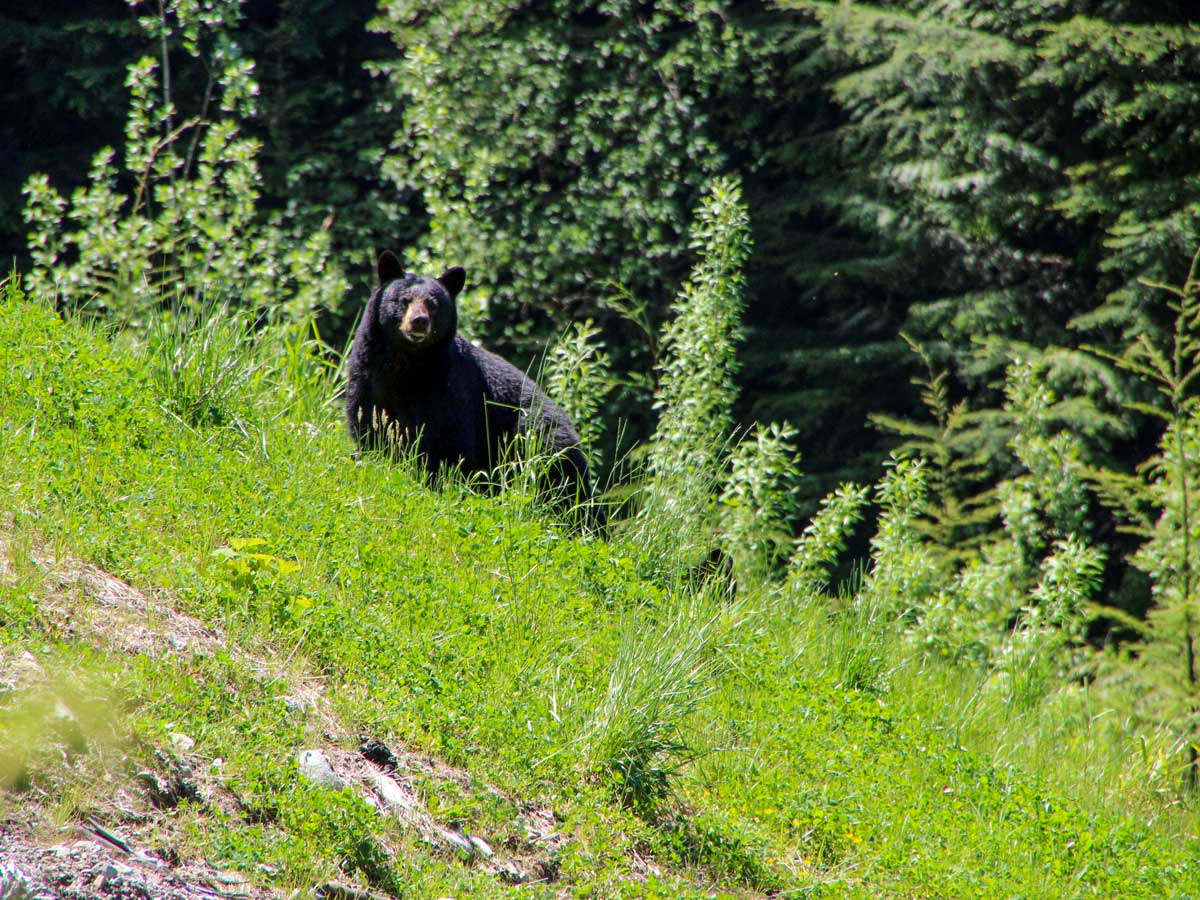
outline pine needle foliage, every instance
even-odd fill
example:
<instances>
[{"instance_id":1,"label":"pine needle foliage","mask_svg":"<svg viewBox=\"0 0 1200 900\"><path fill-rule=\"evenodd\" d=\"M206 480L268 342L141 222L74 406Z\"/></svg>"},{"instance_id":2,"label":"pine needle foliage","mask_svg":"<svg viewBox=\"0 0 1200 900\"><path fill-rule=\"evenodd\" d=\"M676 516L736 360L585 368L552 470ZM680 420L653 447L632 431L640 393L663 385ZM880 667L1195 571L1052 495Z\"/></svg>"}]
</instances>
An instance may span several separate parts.
<instances>
[{"instance_id":1,"label":"pine needle foliage","mask_svg":"<svg viewBox=\"0 0 1200 900\"><path fill-rule=\"evenodd\" d=\"M965 387L974 410L994 409L1001 401L994 391L1000 372L1017 355L1075 368L1053 375L1060 390L1067 375L1072 381L1068 399L1091 397L1098 409L1079 408L1080 434L1113 437L1101 411L1135 390L1126 372L1084 378L1077 358L1047 348L1077 346L1081 331L1115 353L1141 333L1169 337L1170 320L1140 278L1176 282L1197 229L1200 115L1195 88L1200 32L1179 3L1092 3L1081 0L1032 0L1016 4L984 0L894 0L870 4L785 0L782 5L813 20L816 36L808 70L825 85L834 114L810 143L812 206L835 223L842 254L830 251L822 280L815 268L803 274L804 290L825 297L837 314L857 314L853 298L834 304L850 286L859 297L877 297L842 339L813 350L793 364L803 371L823 352L833 373L850 358L877 365L901 329L926 344L937 365ZM1008 437L988 432L1002 420L978 421L993 448ZM871 351L853 339L869 327L877 342ZM903 409L889 393L888 410ZM809 463L825 461L809 450Z\"/></svg>"},{"instance_id":2,"label":"pine needle foliage","mask_svg":"<svg viewBox=\"0 0 1200 900\"><path fill-rule=\"evenodd\" d=\"M940 291L914 303L910 326L922 333L933 325L954 343L978 335L1055 337L1068 324L1116 327L1128 336L1163 325L1139 277L1162 278L1186 252L1200 213L1193 137L1200 114L1194 83L1200 32L1176 3L1097 4L1076 0L1036 0L1015 5L988 0L847 3L786 2L814 16L826 33L817 59L846 118L830 134L850 171L843 190L827 195L848 221L880 235L884 247L926 244L945 268ZM927 287L938 283L934 272L922 272Z\"/></svg>"},{"instance_id":3,"label":"pine needle foliage","mask_svg":"<svg viewBox=\"0 0 1200 900\"><path fill-rule=\"evenodd\" d=\"M1200 57L1200 29L1182 8L1165 2L1092 9L1086 3L1068 4L1074 16L1038 30L1037 66L1028 79L1031 87L1067 88L1072 108L1072 120L1078 130L1077 151L1066 170L1067 186L1054 207L1066 220L1095 229L1102 243L1091 248L1104 301L1077 319L1076 326L1116 330L1124 343L1145 332L1166 339L1172 326L1150 281L1177 280L1180 260L1190 256L1200 224L1200 184L1197 157L1200 110L1195 77Z\"/></svg>"},{"instance_id":4,"label":"pine needle foliage","mask_svg":"<svg viewBox=\"0 0 1200 900\"><path fill-rule=\"evenodd\" d=\"M994 532L999 515L999 504L993 487L988 486L1002 473L997 454L989 441L996 431L993 416L973 414L965 400L951 402L950 370L938 367L925 347L906 335L901 335L921 361L926 374L912 378L929 421L920 421L882 413L871 414L870 419L878 427L901 438L897 452L924 460L928 495L923 514L913 525L925 536L941 567L954 570L976 555L979 547Z\"/></svg>"},{"instance_id":5,"label":"pine needle foliage","mask_svg":"<svg viewBox=\"0 0 1200 900\"><path fill-rule=\"evenodd\" d=\"M1069 300L1071 283L1044 213L1062 180L1061 163L1039 133L1053 112L1036 92L1022 87L1037 58L1021 28L1039 12L1029 8L1002 11L986 0L949 3L927 0L915 3L854 4L802 2L786 4L814 15L824 34L814 61L843 115L823 141L825 153L842 164L837 178L820 182L822 202L843 226L877 240L855 267L900 307L900 324L920 339L928 338L959 373L980 374L1003 362L1000 355L978 368L973 337L1062 334L1061 304ZM905 284L920 284L920 290L908 292Z\"/></svg>"},{"instance_id":6,"label":"pine needle foliage","mask_svg":"<svg viewBox=\"0 0 1200 900\"><path fill-rule=\"evenodd\" d=\"M1136 411L1162 423L1164 430L1156 453L1142 463L1134 476L1102 469L1091 472L1097 489L1106 502L1123 517L1125 529L1145 541L1129 561L1151 578L1154 604L1145 623L1143 641L1134 667L1149 693L1153 718L1173 723L1183 756L1183 785L1191 792L1200 787L1200 664L1196 661L1200 631L1200 479L1195 463L1200 457L1200 401L1194 388L1200 377L1200 251L1196 252L1183 284L1172 285L1146 281L1144 285L1169 298L1165 305L1175 315L1170 340L1163 341L1150 334L1140 334L1121 355L1095 351L1156 391L1158 403L1131 403Z\"/></svg>"}]
</instances>

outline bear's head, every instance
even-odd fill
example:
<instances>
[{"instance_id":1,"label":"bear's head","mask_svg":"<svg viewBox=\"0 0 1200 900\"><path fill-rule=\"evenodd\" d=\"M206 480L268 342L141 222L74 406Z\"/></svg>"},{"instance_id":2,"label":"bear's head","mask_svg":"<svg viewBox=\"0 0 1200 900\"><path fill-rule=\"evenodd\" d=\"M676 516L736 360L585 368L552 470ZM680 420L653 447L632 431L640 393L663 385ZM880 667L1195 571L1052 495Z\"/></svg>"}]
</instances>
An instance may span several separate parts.
<instances>
[{"instance_id":1,"label":"bear's head","mask_svg":"<svg viewBox=\"0 0 1200 900\"><path fill-rule=\"evenodd\" d=\"M391 251L384 251L379 257L377 268L380 285L376 321L389 343L395 343L409 351L420 350L439 345L452 338L456 332L457 318L455 299L465 284L465 270L460 266L453 266L436 279L405 272L398 258Z\"/></svg>"}]
</instances>

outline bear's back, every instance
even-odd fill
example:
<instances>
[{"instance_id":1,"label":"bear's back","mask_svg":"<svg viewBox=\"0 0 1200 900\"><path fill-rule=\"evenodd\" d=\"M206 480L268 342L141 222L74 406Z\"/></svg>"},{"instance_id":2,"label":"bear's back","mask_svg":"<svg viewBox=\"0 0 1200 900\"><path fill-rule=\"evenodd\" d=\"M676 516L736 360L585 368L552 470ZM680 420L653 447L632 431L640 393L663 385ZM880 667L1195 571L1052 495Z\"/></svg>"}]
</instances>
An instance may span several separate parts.
<instances>
[{"instance_id":1,"label":"bear's back","mask_svg":"<svg viewBox=\"0 0 1200 900\"><path fill-rule=\"evenodd\" d=\"M458 336L462 353L471 355L481 375L485 388L489 424L495 433L511 438L530 426L538 428L551 443L547 449L557 452L579 444L581 440L568 414L544 393L536 383L513 364L497 355Z\"/></svg>"}]
</instances>

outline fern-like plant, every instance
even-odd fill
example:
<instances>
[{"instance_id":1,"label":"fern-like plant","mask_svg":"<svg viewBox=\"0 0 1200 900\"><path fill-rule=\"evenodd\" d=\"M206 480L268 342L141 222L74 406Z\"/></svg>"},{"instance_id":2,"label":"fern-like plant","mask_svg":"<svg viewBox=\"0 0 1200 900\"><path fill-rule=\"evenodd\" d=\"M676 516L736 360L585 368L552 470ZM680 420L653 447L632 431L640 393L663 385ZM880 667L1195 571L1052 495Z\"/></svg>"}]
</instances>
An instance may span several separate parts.
<instances>
[{"instance_id":1,"label":"fern-like plant","mask_svg":"<svg viewBox=\"0 0 1200 900\"><path fill-rule=\"evenodd\" d=\"M1154 718L1173 723L1184 758L1183 783L1190 792L1200 787L1200 591L1200 473L1200 399L1194 395L1200 375L1200 254L1197 250L1182 284L1175 285L1146 281L1144 285L1158 290L1175 316L1169 339L1159 341L1143 332L1120 355L1093 348L1094 352L1126 371L1157 393L1159 403L1132 402L1130 407L1163 423L1164 430L1155 454L1142 463L1135 475L1101 470L1092 472L1095 487L1104 501L1122 517L1125 530L1145 540L1130 562L1150 576L1155 603L1143 627L1142 643L1134 666L1152 700Z\"/></svg>"},{"instance_id":2,"label":"fern-like plant","mask_svg":"<svg viewBox=\"0 0 1200 900\"><path fill-rule=\"evenodd\" d=\"M902 438L896 451L924 460L927 496L922 515L913 525L926 537L937 564L950 572L976 558L981 544L994 532L999 514L997 497L989 484L996 476L997 460L995 430L988 428L989 417L972 411L965 400L951 401L950 372L938 368L925 347L902 332L901 336L921 361L925 373L912 379L928 417L924 422L877 412L869 417L875 425Z\"/></svg>"}]
</instances>

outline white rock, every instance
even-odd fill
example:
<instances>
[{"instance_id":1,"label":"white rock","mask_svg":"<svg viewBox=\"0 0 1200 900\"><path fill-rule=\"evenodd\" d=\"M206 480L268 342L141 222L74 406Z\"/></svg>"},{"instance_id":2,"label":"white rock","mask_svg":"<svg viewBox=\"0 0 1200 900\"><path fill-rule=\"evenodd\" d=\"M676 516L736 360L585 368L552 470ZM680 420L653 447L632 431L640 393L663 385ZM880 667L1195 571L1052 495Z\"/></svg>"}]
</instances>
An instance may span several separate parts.
<instances>
[{"instance_id":1,"label":"white rock","mask_svg":"<svg viewBox=\"0 0 1200 900\"><path fill-rule=\"evenodd\" d=\"M370 780L372 785L379 794L385 805L389 808L404 811L411 811L415 806L415 798L407 792L391 778L385 775L375 775Z\"/></svg>"},{"instance_id":2,"label":"white rock","mask_svg":"<svg viewBox=\"0 0 1200 900\"><path fill-rule=\"evenodd\" d=\"M29 883L29 879L25 872L14 863L0 863L0 900L33 900L34 896Z\"/></svg>"},{"instance_id":3,"label":"white rock","mask_svg":"<svg viewBox=\"0 0 1200 900\"><path fill-rule=\"evenodd\" d=\"M443 829L440 836L451 846L464 853L469 855L474 855L474 849L471 841L461 834L447 829Z\"/></svg>"},{"instance_id":4,"label":"white rock","mask_svg":"<svg viewBox=\"0 0 1200 900\"><path fill-rule=\"evenodd\" d=\"M476 835L469 835L469 841L477 854L485 858L489 858L494 855L494 851L483 838Z\"/></svg>"},{"instance_id":5,"label":"white rock","mask_svg":"<svg viewBox=\"0 0 1200 900\"><path fill-rule=\"evenodd\" d=\"M303 750L298 756L298 763L300 774L311 782L337 790L341 790L345 786L343 781L334 770L330 762L322 750Z\"/></svg>"}]
</instances>

